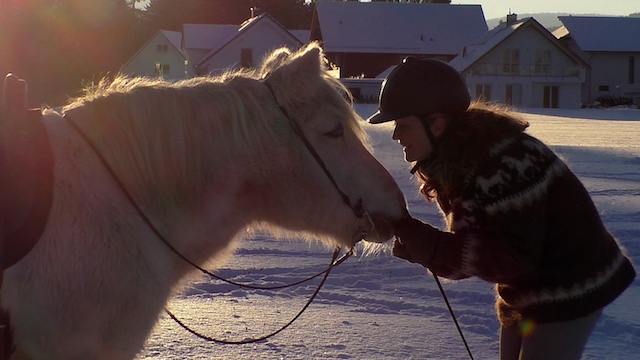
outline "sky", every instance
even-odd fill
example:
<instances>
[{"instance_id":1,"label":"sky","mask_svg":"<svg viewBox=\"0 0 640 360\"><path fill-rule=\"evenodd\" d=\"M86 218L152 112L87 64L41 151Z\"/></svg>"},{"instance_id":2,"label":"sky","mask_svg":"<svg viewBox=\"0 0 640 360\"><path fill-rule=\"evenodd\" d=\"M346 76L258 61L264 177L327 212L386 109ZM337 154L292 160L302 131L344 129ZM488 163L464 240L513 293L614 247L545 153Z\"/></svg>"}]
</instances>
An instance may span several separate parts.
<instances>
[{"instance_id":1,"label":"sky","mask_svg":"<svg viewBox=\"0 0 640 360\"><path fill-rule=\"evenodd\" d=\"M163 314L138 360L230 360L234 359L273 360L469 360L468 355L434 280L421 266L393 257L387 252L355 256L333 269L318 296L304 314L288 328L268 340L246 345L218 345L206 342L181 329ZM520 115L531 123L528 132L544 141L567 161L589 191L608 229L620 240L635 263L640 265L640 224L637 220L640 206L640 110L566 109L528 109ZM205 335L230 340L258 337L274 331L289 321L306 302L318 282L279 291L247 290L202 277L167 304L175 315ZM330 258L331 250L303 242L257 236L242 242L236 255L216 273L220 276L244 283L268 285L291 283L323 269ZM498 325L494 312L495 295L491 284L475 279L452 281L440 279L475 359L498 359ZM620 297L605 309L585 349L582 360L637 360L640 347L640 278L636 280ZM371 136L375 155L391 173L406 196L411 213L416 217L442 228L442 217L434 204L428 203L417 194L417 186L403 159L401 146L391 139L392 126L365 124L367 133ZM355 107L360 116L366 117L377 110L377 104L359 104Z\"/></svg>"},{"instance_id":2,"label":"sky","mask_svg":"<svg viewBox=\"0 0 640 360\"><path fill-rule=\"evenodd\" d=\"M576 15L581 14L597 14L613 16L626 16L632 13L636 13L640 12L640 1L636 0L616 1L590 0L452 0L451 4L470 4L481 5L486 19L491 19L505 16L510 12L518 14L545 13L567 13Z\"/></svg>"}]
</instances>

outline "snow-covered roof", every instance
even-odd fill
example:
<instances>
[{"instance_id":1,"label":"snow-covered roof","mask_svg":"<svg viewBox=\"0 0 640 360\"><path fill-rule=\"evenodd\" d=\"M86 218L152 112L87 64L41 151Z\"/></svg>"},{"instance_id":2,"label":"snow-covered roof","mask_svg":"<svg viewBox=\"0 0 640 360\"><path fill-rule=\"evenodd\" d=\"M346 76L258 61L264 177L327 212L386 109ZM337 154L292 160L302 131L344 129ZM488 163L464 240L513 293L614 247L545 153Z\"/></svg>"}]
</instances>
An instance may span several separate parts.
<instances>
[{"instance_id":1,"label":"snow-covered roof","mask_svg":"<svg viewBox=\"0 0 640 360\"><path fill-rule=\"evenodd\" d=\"M310 38L310 30L289 30L289 32L301 42L301 43L306 44L309 42Z\"/></svg>"},{"instance_id":2,"label":"snow-covered roof","mask_svg":"<svg viewBox=\"0 0 640 360\"><path fill-rule=\"evenodd\" d=\"M183 36L182 44L184 49L210 49L219 48L236 36L240 28L240 25L199 24L184 24L183 27L182 38Z\"/></svg>"},{"instance_id":3,"label":"snow-covered roof","mask_svg":"<svg viewBox=\"0 0 640 360\"><path fill-rule=\"evenodd\" d=\"M559 16L559 18L570 35L582 51L628 52L640 52L640 18L634 17L607 17L585 16ZM553 34L558 37L563 34L559 31Z\"/></svg>"},{"instance_id":4,"label":"snow-covered roof","mask_svg":"<svg viewBox=\"0 0 640 360\"><path fill-rule=\"evenodd\" d=\"M317 1L316 6L317 18L321 31L323 46L327 52L339 52L415 54L440 54L445 55L458 53L464 45L475 41L488 30L481 5L463 5L373 2L327 2Z\"/></svg>"},{"instance_id":5,"label":"snow-covered roof","mask_svg":"<svg viewBox=\"0 0 640 360\"><path fill-rule=\"evenodd\" d=\"M552 33L556 38L560 39L564 37L565 36L569 35L569 33L568 29L564 26L560 26L560 27L553 31Z\"/></svg>"},{"instance_id":6,"label":"snow-covered roof","mask_svg":"<svg viewBox=\"0 0 640 360\"><path fill-rule=\"evenodd\" d=\"M177 31L160 30L159 32L179 51L181 50L182 33Z\"/></svg>"}]
</instances>

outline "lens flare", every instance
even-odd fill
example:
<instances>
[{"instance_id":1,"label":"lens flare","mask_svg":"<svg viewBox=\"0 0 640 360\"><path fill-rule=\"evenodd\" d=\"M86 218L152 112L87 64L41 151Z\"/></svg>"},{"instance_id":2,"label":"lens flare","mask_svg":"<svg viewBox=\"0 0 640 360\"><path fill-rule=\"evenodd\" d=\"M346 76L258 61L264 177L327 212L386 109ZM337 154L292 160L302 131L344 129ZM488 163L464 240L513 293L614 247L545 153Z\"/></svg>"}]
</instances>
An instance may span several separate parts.
<instances>
[{"instance_id":1,"label":"lens flare","mask_svg":"<svg viewBox=\"0 0 640 360\"><path fill-rule=\"evenodd\" d=\"M519 324L519 330L522 337L526 337L530 335L534 332L536 325L534 321L529 319L528 319L521 321Z\"/></svg>"}]
</instances>

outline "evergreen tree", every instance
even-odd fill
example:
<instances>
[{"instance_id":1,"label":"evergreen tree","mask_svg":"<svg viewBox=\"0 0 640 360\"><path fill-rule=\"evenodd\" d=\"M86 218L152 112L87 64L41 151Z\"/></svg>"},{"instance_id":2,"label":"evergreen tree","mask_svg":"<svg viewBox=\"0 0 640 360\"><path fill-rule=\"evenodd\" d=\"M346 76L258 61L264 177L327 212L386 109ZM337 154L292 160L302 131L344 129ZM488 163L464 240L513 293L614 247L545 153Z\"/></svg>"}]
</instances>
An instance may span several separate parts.
<instances>
[{"instance_id":1,"label":"evergreen tree","mask_svg":"<svg viewBox=\"0 0 640 360\"><path fill-rule=\"evenodd\" d=\"M156 29L173 30L178 31L184 23L218 24L240 24L251 17L252 10L255 15L267 13L288 29L307 29L311 26L312 6L303 0L183 0L179 1L173 0L152 0L146 10L150 21Z\"/></svg>"},{"instance_id":2,"label":"evergreen tree","mask_svg":"<svg viewBox=\"0 0 640 360\"><path fill-rule=\"evenodd\" d=\"M304 1L306 0L255 0L251 3L259 9L259 13L267 13L287 29L310 29L311 21L313 10L313 5Z\"/></svg>"},{"instance_id":3,"label":"evergreen tree","mask_svg":"<svg viewBox=\"0 0 640 360\"><path fill-rule=\"evenodd\" d=\"M29 1L9 0L0 4L0 70L1 75L11 72L29 81L30 106L36 106L42 103L58 104L66 99L66 94L75 95L80 88L83 80L110 73L116 72L133 50L141 45L136 39L139 18L130 0L33 0Z\"/></svg>"},{"instance_id":4,"label":"evergreen tree","mask_svg":"<svg viewBox=\"0 0 640 360\"><path fill-rule=\"evenodd\" d=\"M181 25L187 23L240 24L251 16L251 7L256 15L266 12L287 29L309 29L314 1L296 0L150 0L144 9L135 9L143 0L2 0L0 4L0 76L12 71L29 82L30 106L38 106L44 103L54 106L61 105L68 97L77 95L83 82L96 80L104 76L116 74L126 61L158 30L181 30Z\"/></svg>"}]
</instances>

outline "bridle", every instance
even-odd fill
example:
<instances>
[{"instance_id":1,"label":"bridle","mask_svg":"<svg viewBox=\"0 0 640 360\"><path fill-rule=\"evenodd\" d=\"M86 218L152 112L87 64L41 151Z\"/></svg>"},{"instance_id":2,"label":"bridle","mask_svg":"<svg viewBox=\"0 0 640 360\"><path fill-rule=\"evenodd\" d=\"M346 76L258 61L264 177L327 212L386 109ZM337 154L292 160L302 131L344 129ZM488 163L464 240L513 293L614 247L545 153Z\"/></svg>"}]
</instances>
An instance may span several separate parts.
<instances>
[{"instance_id":1,"label":"bridle","mask_svg":"<svg viewBox=\"0 0 640 360\"><path fill-rule=\"evenodd\" d=\"M375 226L370 215L366 210L363 204L362 198L358 198L356 202L352 202L348 195L342 190L318 153L299 126L289 114L287 110L283 105L279 103L272 87L268 82L268 77L262 81L268 89L278 107L289 123L294 132L303 143L308 151L333 185L345 204L351 208L356 218L356 228L359 230L355 240L357 242L372 231L375 231ZM363 228L360 221L365 221L369 228Z\"/></svg>"},{"instance_id":2,"label":"bridle","mask_svg":"<svg viewBox=\"0 0 640 360\"><path fill-rule=\"evenodd\" d=\"M284 106L279 104L272 88L264 78L263 82L273 96L275 102L295 133L331 182L345 204L351 208L356 218L357 235L352 246L338 259L341 249L338 245L332 256L331 262L326 269L302 280L290 284L274 286L258 286L240 283L220 277L203 268L191 260L174 247L161 233L147 216L94 143L68 114L62 115L71 126L83 139L90 147L132 206L154 234L168 249L188 264L203 273L218 280L244 288L264 290L274 290L286 288L301 284L323 275L322 279L314 292L298 313L287 323L272 333L256 338L250 338L238 341L222 340L204 335L192 329L176 317L166 306L164 311L179 325L192 334L202 339L221 344L246 344L262 341L279 333L288 327L301 316L304 311L310 306L324 284L332 268L347 260L353 253L355 244L376 229L373 221L364 206L361 197L354 203L340 187L320 156L298 125L289 114Z\"/></svg>"}]
</instances>

